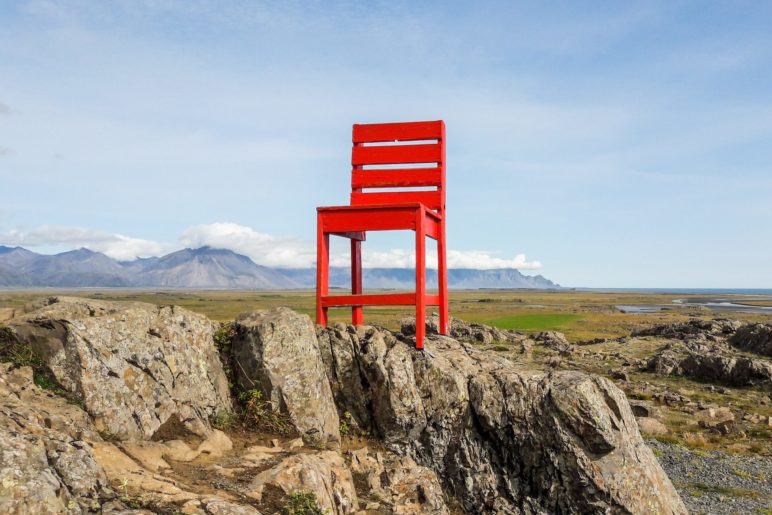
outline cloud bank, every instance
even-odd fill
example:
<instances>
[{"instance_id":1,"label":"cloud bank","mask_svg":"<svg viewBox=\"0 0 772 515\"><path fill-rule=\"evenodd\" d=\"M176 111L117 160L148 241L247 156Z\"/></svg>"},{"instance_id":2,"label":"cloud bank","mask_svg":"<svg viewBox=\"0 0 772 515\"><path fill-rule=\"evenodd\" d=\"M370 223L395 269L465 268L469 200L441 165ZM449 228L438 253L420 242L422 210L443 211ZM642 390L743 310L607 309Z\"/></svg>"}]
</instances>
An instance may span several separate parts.
<instances>
[{"instance_id":1,"label":"cloud bank","mask_svg":"<svg viewBox=\"0 0 772 515\"><path fill-rule=\"evenodd\" d=\"M258 264L271 267L302 268L314 266L316 258L316 243L290 236L276 236L259 232L249 227L234 223L214 223L192 226L184 230L176 243L165 243L75 226L45 225L28 231L12 230L0 235L0 244L12 246L16 245L31 248L84 248L103 253L117 260L130 260L140 257L158 256L183 248L195 248L205 246L228 249L247 256ZM514 268L521 270L536 270L544 266L538 261L527 261L525 254L518 254L510 259L497 257L491 252L476 250L462 251L449 249L447 259L449 268L501 269ZM413 268L415 261L415 251L406 249L370 250L365 248L363 255L363 266L370 268ZM349 266L351 257L346 253L331 255L331 265L336 266ZM436 268L437 256L436 251L428 250L427 255L427 267Z\"/></svg>"}]
</instances>

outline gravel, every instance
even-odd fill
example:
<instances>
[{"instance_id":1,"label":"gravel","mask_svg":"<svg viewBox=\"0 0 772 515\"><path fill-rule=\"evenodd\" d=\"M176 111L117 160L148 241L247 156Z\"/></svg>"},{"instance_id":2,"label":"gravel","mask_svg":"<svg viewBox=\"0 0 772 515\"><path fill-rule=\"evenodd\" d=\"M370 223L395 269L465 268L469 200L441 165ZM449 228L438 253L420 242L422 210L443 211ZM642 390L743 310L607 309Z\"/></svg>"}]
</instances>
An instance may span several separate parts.
<instances>
[{"instance_id":1,"label":"gravel","mask_svg":"<svg viewBox=\"0 0 772 515\"><path fill-rule=\"evenodd\" d=\"M654 451L664 469L677 489L690 513L701 514L731 514L744 513L755 514L772 512L772 457L762 456L746 456L714 451L691 450L679 445L669 444L654 440L647 442Z\"/></svg>"}]
</instances>

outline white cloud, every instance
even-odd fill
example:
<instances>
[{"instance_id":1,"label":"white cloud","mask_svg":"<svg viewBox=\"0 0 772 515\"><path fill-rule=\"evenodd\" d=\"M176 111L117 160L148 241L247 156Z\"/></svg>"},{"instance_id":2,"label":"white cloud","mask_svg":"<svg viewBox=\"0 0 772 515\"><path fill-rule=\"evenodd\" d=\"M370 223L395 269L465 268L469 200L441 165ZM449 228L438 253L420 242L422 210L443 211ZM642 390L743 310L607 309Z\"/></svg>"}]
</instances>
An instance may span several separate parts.
<instances>
[{"instance_id":1,"label":"white cloud","mask_svg":"<svg viewBox=\"0 0 772 515\"><path fill-rule=\"evenodd\" d=\"M226 248L248 256L257 263L265 266L295 268L311 266L315 262L316 256L315 246L310 243L294 237L279 237L258 232L249 227L233 223L214 223L190 227L183 232L179 239L180 244L193 248L204 246L209 246L217 248Z\"/></svg>"},{"instance_id":2,"label":"white cloud","mask_svg":"<svg viewBox=\"0 0 772 515\"><path fill-rule=\"evenodd\" d=\"M29 231L12 230L0 236L0 243L7 245L17 245L25 247L56 247L77 248L84 247L97 252L101 252L115 259L122 260L131 260L137 257L161 255L172 250L172 246L154 241L135 238L82 227L50 225L44 225Z\"/></svg>"},{"instance_id":3,"label":"white cloud","mask_svg":"<svg viewBox=\"0 0 772 515\"><path fill-rule=\"evenodd\" d=\"M214 223L193 226L184 230L176 244L172 244L130 237L87 228L72 226L44 225L29 231L12 230L0 235L0 245L18 245L31 248L44 247L78 248L83 247L100 252L119 260L131 260L137 257L159 256L184 247L195 248L205 246L228 249L247 256L258 264L271 267L302 268L314 266L316 259L316 243L291 236L275 236L259 232L249 227L233 223ZM526 261L526 254L517 254L511 259L496 257L489 252L476 250L468 251L449 250L447 259L449 268L466 268L489 269L513 268L528 270L540 269L543 265L538 261ZM415 263L415 252L411 249L369 250L365 244L363 252L363 266L367 268L413 268ZM331 266L350 266L350 257L347 251L331 255ZM427 268L437 269L437 255L435 250L427 250Z\"/></svg>"},{"instance_id":4,"label":"white cloud","mask_svg":"<svg viewBox=\"0 0 772 515\"><path fill-rule=\"evenodd\" d=\"M447 263L449 268L495 269L510 268L516 268L520 270L534 270L544 267L539 261L526 261L526 254L517 254L513 259L505 259L492 256L489 252L474 250L468 251L448 250ZM368 251L365 246L363 253L363 267L368 268L413 268L415 264L415 254L414 250L394 249L386 251ZM348 254L331 256L331 265L336 266L349 266L350 258ZM428 268L437 269L437 253L433 250L427 250L426 263Z\"/></svg>"}]
</instances>

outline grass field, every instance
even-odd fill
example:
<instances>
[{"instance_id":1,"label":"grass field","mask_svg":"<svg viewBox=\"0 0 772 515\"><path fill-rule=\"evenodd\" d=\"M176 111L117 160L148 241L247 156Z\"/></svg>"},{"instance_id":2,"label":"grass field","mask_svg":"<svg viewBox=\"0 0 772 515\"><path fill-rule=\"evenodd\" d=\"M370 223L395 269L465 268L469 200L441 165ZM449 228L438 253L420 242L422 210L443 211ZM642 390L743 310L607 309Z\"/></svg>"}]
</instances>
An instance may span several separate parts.
<instances>
[{"instance_id":1,"label":"grass field","mask_svg":"<svg viewBox=\"0 0 772 515\"><path fill-rule=\"evenodd\" d=\"M568 325L572 322L581 319L583 315L577 314L547 313L549 314L522 314L499 317L489 320L483 321L487 324L503 329L507 329L525 332L530 332L561 329Z\"/></svg>"},{"instance_id":2,"label":"grass field","mask_svg":"<svg viewBox=\"0 0 772 515\"><path fill-rule=\"evenodd\" d=\"M717 315L721 313L673 304L675 299L704 298L704 295L689 295L613 292L510 290L451 291L450 304L451 315L465 320L491 324L501 328L529 332L548 330L560 330L572 341L596 338L608 338L621 336L642 325L682 320L691 315ZM217 321L227 321L246 311L282 306L313 316L315 308L314 291L226 291L212 290L196 291L182 290L80 289L76 290L0 291L0 308L9 307L19 308L37 298L55 295L70 295L109 300L139 301L162 305L174 304L199 312ZM365 321L396 330L402 317L413 315L409 307L365 307ZM673 308L656 313L640 314L621 313L615 305L667 305ZM748 321L772 321L772 314L751 314L731 312L725 316ZM343 309L330 310L331 321L348 321L350 311ZM771 302L757 297L731 297L732 302Z\"/></svg>"}]
</instances>

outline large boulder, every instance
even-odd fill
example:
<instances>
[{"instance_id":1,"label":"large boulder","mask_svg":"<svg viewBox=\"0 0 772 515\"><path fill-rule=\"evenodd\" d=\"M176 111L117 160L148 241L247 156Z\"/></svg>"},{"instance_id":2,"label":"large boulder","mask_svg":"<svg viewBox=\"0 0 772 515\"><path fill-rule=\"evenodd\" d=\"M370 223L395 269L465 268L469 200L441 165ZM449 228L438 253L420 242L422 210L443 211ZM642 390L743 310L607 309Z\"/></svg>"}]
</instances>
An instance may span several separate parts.
<instances>
[{"instance_id":1,"label":"large boulder","mask_svg":"<svg viewBox=\"0 0 772 515\"><path fill-rule=\"evenodd\" d=\"M162 307L141 303L122 303L63 297L49 299L41 308L16 318L8 326L22 344L29 345L42 359L62 386L79 397L98 430L118 440L142 440L174 437L182 432L208 437L210 430L209 420L217 414L232 409L228 383L213 342L214 324L205 317L178 307L168 306Z\"/></svg>"},{"instance_id":2,"label":"large boulder","mask_svg":"<svg viewBox=\"0 0 772 515\"><path fill-rule=\"evenodd\" d=\"M16 367L9 363L0 363L0 512L10 514L33 514L83 513L99 507L99 500L109 481L96 459L91 442L100 439L84 412L61 397L51 395L34 384L32 368Z\"/></svg>"},{"instance_id":3,"label":"large boulder","mask_svg":"<svg viewBox=\"0 0 772 515\"><path fill-rule=\"evenodd\" d=\"M330 350L322 354L336 397L361 426L381 437L392 451L412 457L419 464L433 469L446 487L470 512L525 513L559 512L570 513L687 513L678 495L641 436L624 394L607 379L574 372L548 373L518 370L506 358L488 353L449 338L434 336L427 339L425 352L415 350L397 335L375 328L320 329L320 342Z\"/></svg>"},{"instance_id":4,"label":"large boulder","mask_svg":"<svg viewBox=\"0 0 772 515\"><path fill-rule=\"evenodd\" d=\"M728 342L739 349L770 357L772 357L772 324L749 324L738 329Z\"/></svg>"},{"instance_id":5,"label":"large boulder","mask_svg":"<svg viewBox=\"0 0 772 515\"><path fill-rule=\"evenodd\" d=\"M308 316L299 314L287 308L277 308L270 311L257 311L241 315L234 323L235 335L232 340L232 350L238 384L245 390L257 388L265 394L275 409L288 415L291 422L306 441L326 442L335 445L340 442L339 419L329 382L326 375L314 326Z\"/></svg>"}]
</instances>

